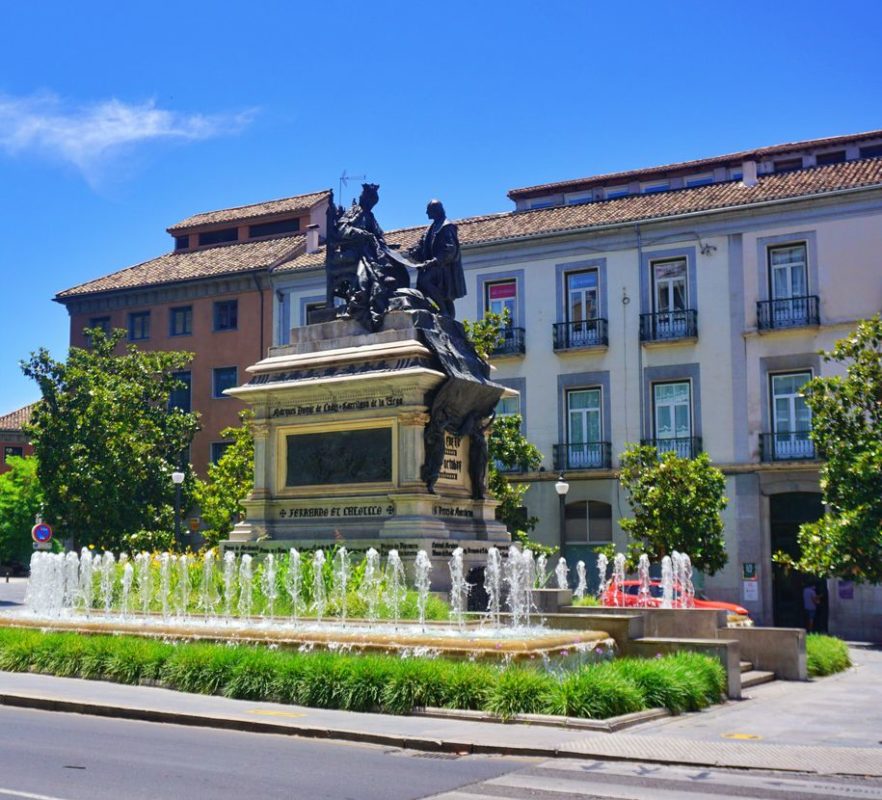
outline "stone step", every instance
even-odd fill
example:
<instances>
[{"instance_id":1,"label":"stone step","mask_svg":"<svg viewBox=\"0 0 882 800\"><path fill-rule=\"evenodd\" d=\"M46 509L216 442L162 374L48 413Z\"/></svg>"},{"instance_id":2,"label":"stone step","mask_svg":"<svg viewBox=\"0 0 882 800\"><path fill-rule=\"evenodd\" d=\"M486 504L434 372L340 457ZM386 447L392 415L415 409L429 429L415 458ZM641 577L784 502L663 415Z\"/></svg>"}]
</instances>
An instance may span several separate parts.
<instances>
[{"instance_id":1,"label":"stone step","mask_svg":"<svg viewBox=\"0 0 882 800\"><path fill-rule=\"evenodd\" d=\"M742 673L749 672L753 670L753 663L749 661L740 661L740 672Z\"/></svg>"},{"instance_id":2,"label":"stone step","mask_svg":"<svg viewBox=\"0 0 882 800\"><path fill-rule=\"evenodd\" d=\"M758 670L750 670L742 674L741 679L741 685L743 689L770 682L775 681L775 676L774 672Z\"/></svg>"}]
</instances>

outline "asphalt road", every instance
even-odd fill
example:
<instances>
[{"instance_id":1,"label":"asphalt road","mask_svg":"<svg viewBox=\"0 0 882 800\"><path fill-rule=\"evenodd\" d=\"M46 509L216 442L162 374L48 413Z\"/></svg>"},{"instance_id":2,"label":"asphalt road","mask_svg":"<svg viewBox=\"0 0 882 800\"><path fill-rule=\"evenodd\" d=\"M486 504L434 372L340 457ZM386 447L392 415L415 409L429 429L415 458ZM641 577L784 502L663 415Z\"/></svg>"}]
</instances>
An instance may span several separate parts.
<instances>
[{"instance_id":1,"label":"asphalt road","mask_svg":"<svg viewBox=\"0 0 882 800\"><path fill-rule=\"evenodd\" d=\"M441 800L599 800L611 798L634 800L690 800L744 798L763 800L816 800L851 797L882 800L882 781L823 777L794 774L567 759L551 761L495 757L442 755L375 746L298 739L293 737L220 731L41 711L0 707L0 800L77 800L187 798L191 800L249 799L272 800L390 800L426 798Z\"/></svg>"},{"instance_id":2,"label":"asphalt road","mask_svg":"<svg viewBox=\"0 0 882 800\"><path fill-rule=\"evenodd\" d=\"M179 798L215 800L251 798L297 800L406 800L420 798L491 778L523 767L525 762L517 759L429 754L373 746L299 739L291 737L222 731L3 707L0 711L0 797L63 800L129 800Z\"/></svg>"}]
</instances>

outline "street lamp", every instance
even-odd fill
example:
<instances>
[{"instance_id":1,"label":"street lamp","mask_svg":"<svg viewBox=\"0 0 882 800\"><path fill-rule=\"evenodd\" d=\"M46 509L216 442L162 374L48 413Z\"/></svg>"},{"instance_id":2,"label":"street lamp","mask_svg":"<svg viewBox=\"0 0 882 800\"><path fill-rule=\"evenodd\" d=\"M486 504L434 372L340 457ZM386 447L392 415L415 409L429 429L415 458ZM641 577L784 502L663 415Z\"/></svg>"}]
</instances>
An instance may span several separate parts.
<instances>
[{"instance_id":1,"label":"street lamp","mask_svg":"<svg viewBox=\"0 0 882 800\"><path fill-rule=\"evenodd\" d=\"M171 476L175 489L175 538L176 544L180 547L182 546L181 535L180 502L181 502L181 486L185 478L185 474L180 471L174 471Z\"/></svg>"},{"instance_id":2,"label":"street lamp","mask_svg":"<svg viewBox=\"0 0 882 800\"><path fill-rule=\"evenodd\" d=\"M565 529L565 499L570 487L564 477L562 470L554 487L559 497L559 520L560 542L560 552L562 558L564 555Z\"/></svg>"}]
</instances>

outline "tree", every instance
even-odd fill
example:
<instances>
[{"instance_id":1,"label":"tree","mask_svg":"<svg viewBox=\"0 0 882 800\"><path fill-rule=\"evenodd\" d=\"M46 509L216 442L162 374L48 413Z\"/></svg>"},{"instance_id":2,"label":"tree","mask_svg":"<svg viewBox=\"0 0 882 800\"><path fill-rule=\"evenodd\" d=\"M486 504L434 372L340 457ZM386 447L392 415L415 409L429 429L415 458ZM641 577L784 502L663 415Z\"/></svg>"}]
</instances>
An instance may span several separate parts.
<instances>
[{"instance_id":1,"label":"tree","mask_svg":"<svg viewBox=\"0 0 882 800\"><path fill-rule=\"evenodd\" d=\"M186 502L192 482L189 465L181 463L197 428L197 416L170 405L173 391L184 385L173 373L188 366L193 355L181 352L145 352L130 344L121 356L113 354L126 332L117 330L106 336L100 329L87 330L90 348L71 348L66 362L54 361L43 348L21 364L25 374L36 381L42 394L27 431L33 440L45 505L44 517L64 536L73 538L74 546L90 544L109 549L125 548L127 537L146 531L168 531L172 526L174 489L170 474L181 467L188 477L183 487Z\"/></svg>"},{"instance_id":2,"label":"tree","mask_svg":"<svg viewBox=\"0 0 882 800\"><path fill-rule=\"evenodd\" d=\"M209 466L206 481L197 481L195 499L201 510L202 517L208 528L205 534L206 545L213 546L228 536L245 511L242 501L250 492L253 487L254 473L254 445L251 427L253 412L247 410L240 413L241 426L227 428L220 432L224 438L232 439L232 443L227 447L218 462Z\"/></svg>"},{"instance_id":3,"label":"tree","mask_svg":"<svg viewBox=\"0 0 882 800\"><path fill-rule=\"evenodd\" d=\"M621 519L620 525L633 538L628 547L629 562L636 562L643 551L656 561L676 550L688 554L695 568L712 575L726 565L727 559L723 534L724 525L721 513L727 504L725 494L725 478L720 470L712 466L706 452L693 459L680 458L673 450L659 454L655 447L632 445L621 457L620 483L629 493L629 503L634 513L634 517Z\"/></svg>"},{"instance_id":4,"label":"tree","mask_svg":"<svg viewBox=\"0 0 882 800\"><path fill-rule=\"evenodd\" d=\"M10 470L0 475L0 563L15 562L28 563L33 549L30 533L35 517L40 511L42 503L42 491L37 475L37 458L30 457L9 457L7 460Z\"/></svg>"},{"instance_id":5,"label":"tree","mask_svg":"<svg viewBox=\"0 0 882 800\"><path fill-rule=\"evenodd\" d=\"M812 575L840 577L858 582L882 583L882 316L861 322L852 335L837 342L833 350L823 354L824 360L844 367L844 374L832 377L817 377L807 383L803 391L812 414L812 439L825 461L821 469L821 486L827 511L819 521L801 526L798 539L802 554L797 562L780 552L775 559Z\"/></svg>"}]
</instances>

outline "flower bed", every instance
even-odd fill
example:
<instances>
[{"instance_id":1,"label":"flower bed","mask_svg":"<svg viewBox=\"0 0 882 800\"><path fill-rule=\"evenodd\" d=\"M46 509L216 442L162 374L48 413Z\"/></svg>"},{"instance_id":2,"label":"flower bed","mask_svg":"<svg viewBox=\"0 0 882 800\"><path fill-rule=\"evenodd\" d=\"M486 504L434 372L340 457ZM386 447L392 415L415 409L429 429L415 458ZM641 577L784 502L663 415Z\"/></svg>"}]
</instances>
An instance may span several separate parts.
<instances>
[{"instance_id":1,"label":"flower bed","mask_svg":"<svg viewBox=\"0 0 882 800\"><path fill-rule=\"evenodd\" d=\"M843 671L852 665L847 646L843 641L835 637L818 634L807 634L806 642L807 670L809 677L821 677Z\"/></svg>"}]
</instances>

